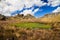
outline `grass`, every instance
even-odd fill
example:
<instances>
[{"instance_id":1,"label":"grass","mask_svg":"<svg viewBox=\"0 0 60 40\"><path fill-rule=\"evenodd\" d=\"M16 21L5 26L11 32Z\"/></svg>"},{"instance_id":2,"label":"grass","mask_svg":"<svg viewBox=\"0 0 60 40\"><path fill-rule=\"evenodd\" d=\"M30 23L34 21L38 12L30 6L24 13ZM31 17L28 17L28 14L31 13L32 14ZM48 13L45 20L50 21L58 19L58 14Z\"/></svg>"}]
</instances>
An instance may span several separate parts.
<instances>
[{"instance_id":1,"label":"grass","mask_svg":"<svg viewBox=\"0 0 60 40\"><path fill-rule=\"evenodd\" d=\"M38 23L33 23L27 22L23 22L21 23L13 24L13 26L24 28L28 28L32 29L37 28L46 29L50 29L52 27L49 25Z\"/></svg>"}]
</instances>

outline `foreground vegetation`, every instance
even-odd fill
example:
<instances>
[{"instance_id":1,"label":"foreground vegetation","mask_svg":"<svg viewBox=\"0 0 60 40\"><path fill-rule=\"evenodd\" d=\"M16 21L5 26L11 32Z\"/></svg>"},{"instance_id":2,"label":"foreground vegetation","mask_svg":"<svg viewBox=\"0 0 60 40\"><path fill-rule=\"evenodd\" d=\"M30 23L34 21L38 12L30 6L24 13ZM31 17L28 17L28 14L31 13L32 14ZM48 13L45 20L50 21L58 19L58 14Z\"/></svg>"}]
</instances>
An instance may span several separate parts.
<instances>
[{"instance_id":1,"label":"foreground vegetation","mask_svg":"<svg viewBox=\"0 0 60 40\"><path fill-rule=\"evenodd\" d=\"M52 25L54 26L53 29L49 30L43 29L36 29L32 30L34 29L21 28L13 26L14 27L6 26L1 26L0 24L0 40L60 40L60 24L58 25L59 24L54 24L56 25ZM24 23L22 23L24 27L25 23ZM28 26L31 24L30 22ZM36 25L37 24L33 23L34 24ZM26 23L26 24L27 24L28 23ZM19 25L20 27L20 24ZM57 28L57 26L58 26L58 27ZM29 26L29 28L30 28L30 27Z\"/></svg>"}]
</instances>

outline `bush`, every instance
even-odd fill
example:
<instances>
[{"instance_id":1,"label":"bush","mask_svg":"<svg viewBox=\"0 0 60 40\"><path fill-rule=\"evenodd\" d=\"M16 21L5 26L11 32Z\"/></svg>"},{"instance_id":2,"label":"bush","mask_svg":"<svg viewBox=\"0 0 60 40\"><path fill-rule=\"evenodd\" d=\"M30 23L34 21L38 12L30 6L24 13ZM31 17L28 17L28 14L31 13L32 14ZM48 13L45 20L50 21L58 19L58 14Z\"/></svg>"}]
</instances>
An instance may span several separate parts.
<instances>
[{"instance_id":1,"label":"bush","mask_svg":"<svg viewBox=\"0 0 60 40\"><path fill-rule=\"evenodd\" d=\"M5 16L0 14L0 20L6 20L6 17Z\"/></svg>"}]
</instances>

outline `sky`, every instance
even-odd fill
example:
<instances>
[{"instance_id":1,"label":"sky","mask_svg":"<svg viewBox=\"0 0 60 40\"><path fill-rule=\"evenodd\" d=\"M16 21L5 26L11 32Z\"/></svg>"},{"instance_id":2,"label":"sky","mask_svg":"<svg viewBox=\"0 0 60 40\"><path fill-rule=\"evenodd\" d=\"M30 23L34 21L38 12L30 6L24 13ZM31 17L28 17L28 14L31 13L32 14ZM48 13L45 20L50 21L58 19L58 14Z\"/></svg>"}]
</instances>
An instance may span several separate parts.
<instances>
[{"instance_id":1,"label":"sky","mask_svg":"<svg viewBox=\"0 0 60 40\"><path fill-rule=\"evenodd\" d=\"M0 14L7 16L14 16L18 14L24 14L25 15L30 14L36 17L41 17L45 15L46 14L54 13L59 12L60 12L60 0L1 0L0 3Z\"/></svg>"}]
</instances>

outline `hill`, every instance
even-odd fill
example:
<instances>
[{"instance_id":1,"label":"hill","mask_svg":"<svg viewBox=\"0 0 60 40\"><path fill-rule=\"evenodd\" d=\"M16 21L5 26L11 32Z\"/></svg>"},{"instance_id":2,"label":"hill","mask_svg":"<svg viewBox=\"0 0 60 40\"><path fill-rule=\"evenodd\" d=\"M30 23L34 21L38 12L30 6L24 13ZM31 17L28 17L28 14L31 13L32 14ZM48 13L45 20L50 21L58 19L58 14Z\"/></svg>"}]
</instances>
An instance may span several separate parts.
<instances>
[{"instance_id":1,"label":"hill","mask_svg":"<svg viewBox=\"0 0 60 40\"><path fill-rule=\"evenodd\" d=\"M49 23L60 22L60 12L56 13L47 14L40 18L41 23L42 22Z\"/></svg>"},{"instance_id":2,"label":"hill","mask_svg":"<svg viewBox=\"0 0 60 40\"><path fill-rule=\"evenodd\" d=\"M28 14L24 16L23 14L18 14L15 16L7 17L0 14L0 18L1 22L3 20L9 21L7 20L14 21L12 20L17 21L22 22L20 21L27 22L36 22L45 23L49 23L60 22L60 12L56 13L53 13L47 14L40 18L36 18L32 15Z\"/></svg>"}]
</instances>

